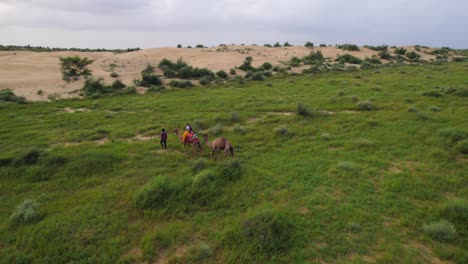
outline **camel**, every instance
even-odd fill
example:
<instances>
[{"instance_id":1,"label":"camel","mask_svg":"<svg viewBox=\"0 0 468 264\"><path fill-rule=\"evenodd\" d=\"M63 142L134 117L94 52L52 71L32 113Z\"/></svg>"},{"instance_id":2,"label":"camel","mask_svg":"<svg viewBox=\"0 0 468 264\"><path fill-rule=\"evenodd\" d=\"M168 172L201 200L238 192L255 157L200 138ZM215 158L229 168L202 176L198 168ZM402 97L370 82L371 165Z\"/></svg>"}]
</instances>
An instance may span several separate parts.
<instances>
[{"instance_id":1,"label":"camel","mask_svg":"<svg viewBox=\"0 0 468 264\"><path fill-rule=\"evenodd\" d=\"M227 157L229 154L234 157L234 151L232 145L226 138L222 137L216 139L211 142L208 139L208 135L204 134L205 143L211 148L211 155L212 159L215 153L219 151L224 150Z\"/></svg>"},{"instance_id":2,"label":"camel","mask_svg":"<svg viewBox=\"0 0 468 264\"><path fill-rule=\"evenodd\" d=\"M194 138L192 141L188 135L185 139L185 141L183 140L181 135L179 133L178 129L173 130L173 131L179 138L183 143L185 147L190 144L195 144L192 146L198 146L198 147L201 151L201 144L199 139L198 138Z\"/></svg>"}]
</instances>

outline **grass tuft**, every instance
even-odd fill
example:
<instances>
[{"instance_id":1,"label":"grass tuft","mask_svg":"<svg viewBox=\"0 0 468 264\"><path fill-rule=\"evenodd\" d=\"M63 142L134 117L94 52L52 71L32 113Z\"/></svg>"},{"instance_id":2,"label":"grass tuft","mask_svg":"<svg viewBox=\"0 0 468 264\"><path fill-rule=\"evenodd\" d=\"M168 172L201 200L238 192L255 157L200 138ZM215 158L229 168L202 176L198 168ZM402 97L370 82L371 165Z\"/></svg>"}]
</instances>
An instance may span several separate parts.
<instances>
[{"instance_id":1,"label":"grass tuft","mask_svg":"<svg viewBox=\"0 0 468 264\"><path fill-rule=\"evenodd\" d=\"M441 221L431 223L423 226L423 229L432 239L437 240L443 242L448 242L453 241L456 237L457 233L454 227L451 223L446 220L439 220Z\"/></svg>"}]
</instances>

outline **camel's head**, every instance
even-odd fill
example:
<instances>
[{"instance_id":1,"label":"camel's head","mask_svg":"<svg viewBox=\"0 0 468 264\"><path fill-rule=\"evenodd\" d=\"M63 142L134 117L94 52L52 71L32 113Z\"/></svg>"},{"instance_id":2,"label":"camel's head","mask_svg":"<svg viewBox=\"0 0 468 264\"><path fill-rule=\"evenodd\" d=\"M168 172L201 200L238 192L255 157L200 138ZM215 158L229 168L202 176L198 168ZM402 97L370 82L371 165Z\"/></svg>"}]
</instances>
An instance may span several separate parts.
<instances>
[{"instance_id":1,"label":"camel's head","mask_svg":"<svg viewBox=\"0 0 468 264\"><path fill-rule=\"evenodd\" d=\"M172 132L178 134L179 130L178 132L178 129L173 129Z\"/></svg>"}]
</instances>

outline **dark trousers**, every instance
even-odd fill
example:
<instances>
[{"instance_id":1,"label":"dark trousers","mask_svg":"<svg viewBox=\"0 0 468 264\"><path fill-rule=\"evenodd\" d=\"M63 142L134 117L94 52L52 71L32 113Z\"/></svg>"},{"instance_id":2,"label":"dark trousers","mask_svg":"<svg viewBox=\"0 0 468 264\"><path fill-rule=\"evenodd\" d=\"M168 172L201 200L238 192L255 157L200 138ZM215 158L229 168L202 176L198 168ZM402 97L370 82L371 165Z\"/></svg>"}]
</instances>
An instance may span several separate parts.
<instances>
[{"instance_id":1,"label":"dark trousers","mask_svg":"<svg viewBox=\"0 0 468 264\"><path fill-rule=\"evenodd\" d=\"M167 149L166 144L166 140L160 140L160 142L161 146L165 149Z\"/></svg>"}]
</instances>

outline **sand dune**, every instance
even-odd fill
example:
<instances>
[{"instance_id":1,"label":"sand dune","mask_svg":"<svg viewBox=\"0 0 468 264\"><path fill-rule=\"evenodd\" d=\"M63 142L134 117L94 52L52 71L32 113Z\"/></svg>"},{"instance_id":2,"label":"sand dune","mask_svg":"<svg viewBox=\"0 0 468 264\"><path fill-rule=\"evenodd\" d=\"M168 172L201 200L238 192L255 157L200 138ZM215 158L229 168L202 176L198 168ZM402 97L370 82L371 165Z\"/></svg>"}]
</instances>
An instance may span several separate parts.
<instances>
[{"instance_id":1,"label":"sand dune","mask_svg":"<svg viewBox=\"0 0 468 264\"><path fill-rule=\"evenodd\" d=\"M339 54L349 54L363 59L379 53L363 47L360 51L347 51L332 47L324 47L311 49L297 46L289 47L272 48L256 46L247 46L233 45L231 46L204 48L164 48L146 49L128 53L116 54L109 52L30 52L24 51L20 52L0 51L0 89L8 88L14 90L15 94L22 96L31 101L38 101L47 100L48 96L55 96L61 98L77 97L78 93L71 93L83 86L83 79L69 83L61 79L59 57L74 56L87 57L95 60L90 66L94 77L103 78L106 83L110 83L116 79L110 77L111 70L109 65L116 64L114 71L120 75L119 79L130 85L134 79L139 77L141 72L148 64L157 65L163 57L172 60L181 59L196 67L206 67L214 71L223 70L228 71L232 68L241 64L247 56L251 56L253 60L253 66L258 66L267 61L277 66L295 56L300 58L316 50L321 50L325 57L335 58ZM435 57L434 56L419 52L423 59L428 60ZM405 47L410 51L414 51L414 47ZM43 95L38 95L39 90L43 91ZM157 73L161 73L158 68Z\"/></svg>"}]
</instances>

